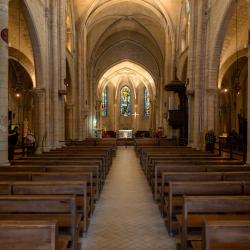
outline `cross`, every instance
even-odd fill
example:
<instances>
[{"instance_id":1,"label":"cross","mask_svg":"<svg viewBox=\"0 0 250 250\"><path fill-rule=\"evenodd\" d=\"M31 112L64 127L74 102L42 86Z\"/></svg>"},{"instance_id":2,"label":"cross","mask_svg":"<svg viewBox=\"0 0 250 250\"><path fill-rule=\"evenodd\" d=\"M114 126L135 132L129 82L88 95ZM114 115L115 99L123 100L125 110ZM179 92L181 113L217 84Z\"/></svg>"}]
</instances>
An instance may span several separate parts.
<instances>
[{"instance_id":1,"label":"cross","mask_svg":"<svg viewBox=\"0 0 250 250\"><path fill-rule=\"evenodd\" d=\"M131 115L136 117L135 118L136 120L137 116L139 116L140 115L136 112L133 114Z\"/></svg>"}]
</instances>

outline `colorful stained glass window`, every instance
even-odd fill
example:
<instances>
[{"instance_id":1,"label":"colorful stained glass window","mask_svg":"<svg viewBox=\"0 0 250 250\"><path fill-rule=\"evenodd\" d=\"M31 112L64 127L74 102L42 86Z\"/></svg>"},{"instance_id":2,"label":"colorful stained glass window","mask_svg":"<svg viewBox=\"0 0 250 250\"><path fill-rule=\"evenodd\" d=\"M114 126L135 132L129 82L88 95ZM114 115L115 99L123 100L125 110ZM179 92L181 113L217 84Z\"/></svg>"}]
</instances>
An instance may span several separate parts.
<instances>
[{"instance_id":1,"label":"colorful stained glass window","mask_svg":"<svg viewBox=\"0 0 250 250\"><path fill-rule=\"evenodd\" d=\"M149 94L147 89L145 86L144 91L144 116L150 116L151 107Z\"/></svg>"},{"instance_id":2,"label":"colorful stained glass window","mask_svg":"<svg viewBox=\"0 0 250 250\"><path fill-rule=\"evenodd\" d=\"M108 89L106 86L102 93L101 108L101 115L105 117L108 116Z\"/></svg>"},{"instance_id":3,"label":"colorful stained glass window","mask_svg":"<svg viewBox=\"0 0 250 250\"><path fill-rule=\"evenodd\" d=\"M189 0L186 0L186 10L187 16L190 12L190 5Z\"/></svg>"},{"instance_id":4,"label":"colorful stained glass window","mask_svg":"<svg viewBox=\"0 0 250 250\"><path fill-rule=\"evenodd\" d=\"M120 111L121 115L126 116L130 116L131 114L131 90L128 86L124 86L124 88L123 86L120 92Z\"/></svg>"}]
</instances>

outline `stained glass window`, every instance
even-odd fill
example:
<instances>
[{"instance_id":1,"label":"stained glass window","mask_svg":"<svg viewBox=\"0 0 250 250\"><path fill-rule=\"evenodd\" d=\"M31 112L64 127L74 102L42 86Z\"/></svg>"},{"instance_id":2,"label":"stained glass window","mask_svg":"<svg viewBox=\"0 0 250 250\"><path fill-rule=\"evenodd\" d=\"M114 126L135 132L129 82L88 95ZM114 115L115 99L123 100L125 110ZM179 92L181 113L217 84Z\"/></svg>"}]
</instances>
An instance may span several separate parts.
<instances>
[{"instance_id":1,"label":"stained glass window","mask_svg":"<svg viewBox=\"0 0 250 250\"><path fill-rule=\"evenodd\" d=\"M131 114L131 89L127 86L123 86L125 87L122 87L120 94L120 111L121 115L126 116L130 116Z\"/></svg>"},{"instance_id":2,"label":"stained glass window","mask_svg":"<svg viewBox=\"0 0 250 250\"><path fill-rule=\"evenodd\" d=\"M190 12L190 5L189 0L186 0L186 12L188 16Z\"/></svg>"},{"instance_id":3,"label":"stained glass window","mask_svg":"<svg viewBox=\"0 0 250 250\"><path fill-rule=\"evenodd\" d=\"M150 102L149 94L147 89L145 86L144 91L144 116L150 116L151 107Z\"/></svg>"},{"instance_id":4,"label":"stained glass window","mask_svg":"<svg viewBox=\"0 0 250 250\"><path fill-rule=\"evenodd\" d=\"M105 117L108 116L108 89L106 86L102 93L101 108L101 115Z\"/></svg>"}]
</instances>

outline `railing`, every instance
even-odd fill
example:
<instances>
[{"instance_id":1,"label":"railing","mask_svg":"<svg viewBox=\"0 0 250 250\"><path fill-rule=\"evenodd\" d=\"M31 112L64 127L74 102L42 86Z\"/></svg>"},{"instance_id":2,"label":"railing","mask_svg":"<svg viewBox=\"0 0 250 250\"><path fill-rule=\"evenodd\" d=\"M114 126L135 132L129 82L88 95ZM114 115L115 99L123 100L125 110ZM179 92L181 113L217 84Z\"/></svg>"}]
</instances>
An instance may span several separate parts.
<instances>
[{"instance_id":1,"label":"railing","mask_svg":"<svg viewBox=\"0 0 250 250\"><path fill-rule=\"evenodd\" d=\"M242 159L243 163L246 163L247 147L247 146L248 145L234 142L229 142L225 140L228 138L219 138L219 140L216 144L216 148L214 149L218 150L220 157L224 153L228 154L231 160L232 159L238 158Z\"/></svg>"}]
</instances>

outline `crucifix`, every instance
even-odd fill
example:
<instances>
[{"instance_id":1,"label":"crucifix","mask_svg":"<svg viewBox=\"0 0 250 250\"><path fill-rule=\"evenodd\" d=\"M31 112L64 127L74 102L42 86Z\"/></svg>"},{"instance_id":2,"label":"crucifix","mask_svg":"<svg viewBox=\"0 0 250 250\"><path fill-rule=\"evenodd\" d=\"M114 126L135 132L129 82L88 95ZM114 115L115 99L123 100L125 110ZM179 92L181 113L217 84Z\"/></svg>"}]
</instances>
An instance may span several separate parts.
<instances>
[{"instance_id":1,"label":"crucifix","mask_svg":"<svg viewBox=\"0 0 250 250\"><path fill-rule=\"evenodd\" d=\"M135 117L136 120L137 116L139 116L139 115L135 110L135 113L131 115Z\"/></svg>"}]
</instances>

